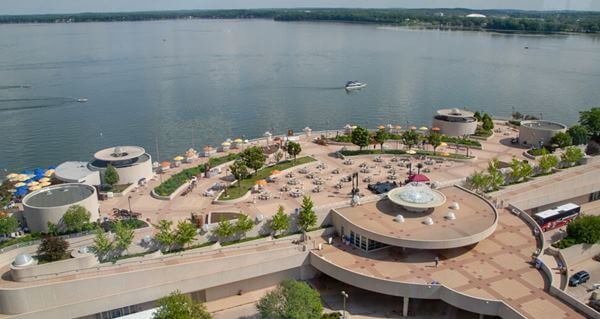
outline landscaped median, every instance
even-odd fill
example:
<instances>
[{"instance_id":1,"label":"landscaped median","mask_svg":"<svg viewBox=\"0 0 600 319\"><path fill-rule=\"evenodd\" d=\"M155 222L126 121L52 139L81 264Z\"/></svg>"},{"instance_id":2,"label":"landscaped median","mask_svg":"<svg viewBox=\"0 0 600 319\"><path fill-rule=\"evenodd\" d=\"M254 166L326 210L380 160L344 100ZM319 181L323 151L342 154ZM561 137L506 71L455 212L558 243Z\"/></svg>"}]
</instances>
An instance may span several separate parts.
<instances>
[{"instance_id":1,"label":"landscaped median","mask_svg":"<svg viewBox=\"0 0 600 319\"><path fill-rule=\"evenodd\" d=\"M154 188L154 193L161 197L168 197L181 187L181 186L190 181L192 177L200 174L205 171L205 164L201 164L195 167L185 169L178 173L171 176L170 178L163 182L158 186ZM236 153L231 153L225 156L216 158L212 158L208 161L211 168L215 167L236 159L240 156Z\"/></svg>"},{"instance_id":2,"label":"landscaped median","mask_svg":"<svg viewBox=\"0 0 600 319\"><path fill-rule=\"evenodd\" d=\"M227 197L224 192L220 195L219 199L220 201L227 200L233 200L239 198L243 196L250 191L251 187L255 185L258 180L265 179L272 175L272 172L276 170L283 171L292 167L309 163L315 161L315 159L309 156L298 158L294 161L295 160L286 160L272 166L266 167L260 170L255 174L246 179L244 179L240 182L238 180L239 185L237 184L230 186L227 192Z\"/></svg>"},{"instance_id":3,"label":"landscaped median","mask_svg":"<svg viewBox=\"0 0 600 319\"><path fill-rule=\"evenodd\" d=\"M338 152L344 156L374 155L382 155L380 154L389 155L421 155L431 157L446 158L456 160L467 160L475 158L472 156L467 157L466 155L462 154L455 153L451 153L435 152L435 156L433 151L415 150L415 154L408 154L406 150L388 149L383 151L374 149L368 150L343 150Z\"/></svg>"}]
</instances>

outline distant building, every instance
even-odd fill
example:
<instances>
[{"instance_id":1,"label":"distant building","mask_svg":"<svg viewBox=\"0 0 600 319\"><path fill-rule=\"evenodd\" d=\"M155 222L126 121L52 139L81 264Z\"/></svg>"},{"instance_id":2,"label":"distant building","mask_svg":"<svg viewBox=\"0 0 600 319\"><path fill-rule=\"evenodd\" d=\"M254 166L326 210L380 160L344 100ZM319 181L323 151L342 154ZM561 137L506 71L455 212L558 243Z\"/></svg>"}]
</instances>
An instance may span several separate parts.
<instances>
[{"instance_id":1,"label":"distant building","mask_svg":"<svg viewBox=\"0 0 600 319\"><path fill-rule=\"evenodd\" d=\"M544 145L549 145L553 136L560 132L566 132L567 126L563 124L555 122L543 120L529 120L525 121L522 121L519 128L519 144L537 146Z\"/></svg>"},{"instance_id":2,"label":"distant building","mask_svg":"<svg viewBox=\"0 0 600 319\"><path fill-rule=\"evenodd\" d=\"M433 127L437 127L440 128L440 133L449 136L462 136L474 134L477 127L477 121L472 112L455 108L450 109L441 109L437 111L437 115L435 115L432 123Z\"/></svg>"},{"instance_id":3,"label":"distant building","mask_svg":"<svg viewBox=\"0 0 600 319\"><path fill-rule=\"evenodd\" d=\"M132 184L137 183L142 179L150 179L153 175L151 156L145 152L144 148L135 146L116 146L118 147L104 149L99 151L94 154L94 159L88 165L89 170L99 171L102 179L108 165L112 165L116 170L119 175L119 184Z\"/></svg>"},{"instance_id":4,"label":"distant building","mask_svg":"<svg viewBox=\"0 0 600 319\"><path fill-rule=\"evenodd\" d=\"M486 16L482 14L474 13L473 14L469 14L465 16L468 18L486 18Z\"/></svg>"},{"instance_id":5,"label":"distant building","mask_svg":"<svg viewBox=\"0 0 600 319\"><path fill-rule=\"evenodd\" d=\"M93 186L97 186L101 184L100 175L99 171L95 170L89 170L87 162L71 161L67 161L57 166L55 170L55 177L59 180L65 183L80 183Z\"/></svg>"}]
</instances>

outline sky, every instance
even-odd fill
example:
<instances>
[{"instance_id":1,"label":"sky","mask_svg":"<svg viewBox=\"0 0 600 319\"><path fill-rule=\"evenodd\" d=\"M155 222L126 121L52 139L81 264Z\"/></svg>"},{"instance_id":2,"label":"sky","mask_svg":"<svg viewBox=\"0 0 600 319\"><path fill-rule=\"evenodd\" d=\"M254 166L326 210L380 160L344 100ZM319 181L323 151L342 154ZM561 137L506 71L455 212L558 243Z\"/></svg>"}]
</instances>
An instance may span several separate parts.
<instances>
[{"instance_id":1,"label":"sky","mask_svg":"<svg viewBox=\"0 0 600 319\"><path fill-rule=\"evenodd\" d=\"M600 11L600 0L0 0L0 14L30 14L53 13L100 12L133 11L173 10L188 9L228 9L251 8L284 8L307 7L331 7L384 8L398 7L403 8L453 8L457 7L479 9L513 9L536 10L589 10Z\"/></svg>"}]
</instances>

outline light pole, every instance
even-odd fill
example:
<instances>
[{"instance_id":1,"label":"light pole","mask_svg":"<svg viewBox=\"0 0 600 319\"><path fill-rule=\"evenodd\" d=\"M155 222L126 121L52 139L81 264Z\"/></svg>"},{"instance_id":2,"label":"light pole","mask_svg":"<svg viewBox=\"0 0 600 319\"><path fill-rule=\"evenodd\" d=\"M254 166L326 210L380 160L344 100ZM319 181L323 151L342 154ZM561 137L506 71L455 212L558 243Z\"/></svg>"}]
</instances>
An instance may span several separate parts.
<instances>
[{"instance_id":1,"label":"light pole","mask_svg":"<svg viewBox=\"0 0 600 319\"><path fill-rule=\"evenodd\" d=\"M346 299L350 296L344 291L342 291L341 294L343 297L343 313L342 317L343 319L347 319L348 318L346 310Z\"/></svg>"}]
</instances>

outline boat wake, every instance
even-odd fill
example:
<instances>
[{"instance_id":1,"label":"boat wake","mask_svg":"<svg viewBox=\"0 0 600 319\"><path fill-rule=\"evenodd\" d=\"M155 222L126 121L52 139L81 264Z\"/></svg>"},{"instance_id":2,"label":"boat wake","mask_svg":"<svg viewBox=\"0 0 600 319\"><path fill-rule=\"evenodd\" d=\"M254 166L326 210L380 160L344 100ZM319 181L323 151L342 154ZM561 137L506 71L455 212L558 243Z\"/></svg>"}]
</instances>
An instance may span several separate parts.
<instances>
[{"instance_id":1,"label":"boat wake","mask_svg":"<svg viewBox=\"0 0 600 319\"><path fill-rule=\"evenodd\" d=\"M31 88L31 85L7 85L1 86L0 84L0 90L18 89L23 88Z\"/></svg>"},{"instance_id":2,"label":"boat wake","mask_svg":"<svg viewBox=\"0 0 600 319\"><path fill-rule=\"evenodd\" d=\"M15 111L38 109L59 107L70 104L77 103L79 99L75 98L14 98L10 99L0 99L0 112Z\"/></svg>"}]
</instances>

